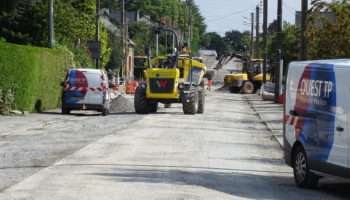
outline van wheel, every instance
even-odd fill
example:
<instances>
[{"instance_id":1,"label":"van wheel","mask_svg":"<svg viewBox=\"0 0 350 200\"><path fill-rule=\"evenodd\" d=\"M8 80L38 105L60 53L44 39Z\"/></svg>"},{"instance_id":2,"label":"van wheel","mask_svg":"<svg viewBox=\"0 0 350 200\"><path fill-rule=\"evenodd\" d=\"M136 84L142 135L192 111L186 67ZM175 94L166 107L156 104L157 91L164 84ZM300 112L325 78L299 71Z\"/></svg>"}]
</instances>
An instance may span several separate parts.
<instances>
[{"instance_id":1,"label":"van wheel","mask_svg":"<svg viewBox=\"0 0 350 200\"><path fill-rule=\"evenodd\" d=\"M198 105L197 112L198 114L202 114L204 113L205 103L205 94L204 90L202 91L198 91Z\"/></svg>"},{"instance_id":2,"label":"van wheel","mask_svg":"<svg viewBox=\"0 0 350 200\"><path fill-rule=\"evenodd\" d=\"M198 92L196 91L191 91L189 94L189 102L186 102L186 101L182 103L183 109L184 114L196 114L198 109Z\"/></svg>"},{"instance_id":3,"label":"van wheel","mask_svg":"<svg viewBox=\"0 0 350 200\"><path fill-rule=\"evenodd\" d=\"M295 182L298 187L305 188L314 188L318 185L319 176L316 175L310 172L308 167L307 164L307 159L306 154L302 146L298 146L295 151L293 155L293 169Z\"/></svg>"},{"instance_id":4,"label":"van wheel","mask_svg":"<svg viewBox=\"0 0 350 200\"><path fill-rule=\"evenodd\" d=\"M110 113L109 112L108 108L103 108L102 111L102 116L106 116Z\"/></svg>"},{"instance_id":5,"label":"van wheel","mask_svg":"<svg viewBox=\"0 0 350 200\"><path fill-rule=\"evenodd\" d=\"M253 83L249 82L251 81L247 81L243 84L241 92L244 94L252 94L254 91L254 87Z\"/></svg>"},{"instance_id":6,"label":"van wheel","mask_svg":"<svg viewBox=\"0 0 350 200\"><path fill-rule=\"evenodd\" d=\"M150 110L149 105L147 101L146 94L146 89L145 89L141 87L137 87L134 98L134 104L135 110L137 114L148 114Z\"/></svg>"}]
</instances>

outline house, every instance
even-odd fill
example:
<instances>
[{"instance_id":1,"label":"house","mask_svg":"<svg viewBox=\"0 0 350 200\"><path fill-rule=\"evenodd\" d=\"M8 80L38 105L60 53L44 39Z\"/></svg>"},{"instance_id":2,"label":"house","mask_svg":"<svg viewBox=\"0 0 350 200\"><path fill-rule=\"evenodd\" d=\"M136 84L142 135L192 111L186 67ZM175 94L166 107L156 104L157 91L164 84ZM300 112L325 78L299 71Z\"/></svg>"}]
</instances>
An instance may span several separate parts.
<instances>
[{"instance_id":1,"label":"house","mask_svg":"<svg viewBox=\"0 0 350 200\"><path fill-rule=\"evenodd\" d=\"M117 22L120 23L121 19L120 13L110 13L108 9L105 8L100 10L101 19L104 23L108 31L116 36L121 36L121 32L118 28L118 27L113 24L113 22ZM133 77L134 67L134 50L136 45L131 39L127 39L126 58L126 62L124 67L122 70L123 75L121 76L124 76L126 80L133 80L134 76ZM126 16L127 25L128 24L133 23L140 20L138 11L134 11L136 12L126 12L125 16Z\"/></svg>"},{"instance_id":2,"label":"house","mask_svg":"<svg viewBox=\"0 0 350 200\"><path fill-rule=\"evenodd\" d=\"M132 40L128 39L127 51L127 55L125 71L125 77L127 81L133 80L134 78L134 50L136 45Z\"/></svg>"}]
</instances>

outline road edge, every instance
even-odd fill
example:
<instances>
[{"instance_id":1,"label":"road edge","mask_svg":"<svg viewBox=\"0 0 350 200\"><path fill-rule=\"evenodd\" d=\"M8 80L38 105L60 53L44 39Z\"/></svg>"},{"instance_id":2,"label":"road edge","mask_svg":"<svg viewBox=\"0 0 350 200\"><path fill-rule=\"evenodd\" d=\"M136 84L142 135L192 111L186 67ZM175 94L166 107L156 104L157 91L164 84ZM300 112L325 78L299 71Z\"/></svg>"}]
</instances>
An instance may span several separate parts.
<instances>
[{"instance_id":1,"label":"road edge","mask_svg":"<svg viewBox=\"0 0 350 200\"><path fill-rule=\"evenodd\" d=\"M258 116L263 122L266 126L271 136L272 139L273 137L273 140L277 142L277 143L281 149L282 150L284 150L283 144L280 143L276 136L273 132L272 126L270 124L263 116L254 106L249 97L250 96L245 96L245 98L249 104L252 109L256 112Z\"/></svg>"}]
</instances>

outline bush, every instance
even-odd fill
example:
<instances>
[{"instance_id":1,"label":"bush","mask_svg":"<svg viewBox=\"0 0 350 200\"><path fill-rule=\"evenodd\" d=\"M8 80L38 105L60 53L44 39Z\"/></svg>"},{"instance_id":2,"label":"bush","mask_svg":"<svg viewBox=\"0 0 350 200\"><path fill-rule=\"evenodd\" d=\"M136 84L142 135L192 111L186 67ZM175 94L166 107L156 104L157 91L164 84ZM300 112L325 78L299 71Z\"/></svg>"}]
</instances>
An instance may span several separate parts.
<instances>
[{"instance_id":1,"label":"bush","mask_svg":"<svg viewBox=\"0 0 350 200\"><path fill-rule=\"evenodd\" d=\"M13 86L6 90L2 90L0 87L0 114L3 115L9 115L10 111L11 111L11 107L14 101L14 96L15 86Z\"/></svg>"},{"instance_id":2,"label":"bush","mask_svg":"<svg viewBox=\"0 0 350 200\"><path fill-rule=\"evenodd\" d=\"M28 46L17 45L1 42L0 43L0 88L2 92L7 91L15 84L16 85L16 89L14 93L14 100L12 108L17 110L36 111L57 108L60 102L61 87L59 84L63 79L67 69L71 68L74 64L73 59L73 55L71 52L64 50L51 49Z\"/></svg>"}]
</instances>

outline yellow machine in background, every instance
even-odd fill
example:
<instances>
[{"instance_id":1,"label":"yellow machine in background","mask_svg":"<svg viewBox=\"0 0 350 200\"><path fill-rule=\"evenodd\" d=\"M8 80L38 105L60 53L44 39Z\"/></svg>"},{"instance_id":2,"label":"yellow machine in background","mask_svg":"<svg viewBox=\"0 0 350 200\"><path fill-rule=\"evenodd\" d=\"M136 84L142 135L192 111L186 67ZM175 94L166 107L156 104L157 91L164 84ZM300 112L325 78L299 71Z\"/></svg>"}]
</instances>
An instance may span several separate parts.
<instances>
[{"instance_id":1,"label":"yellow machine in background","mask_svg":"<svg viewBox=\"0 0 350 200\"><path fill-rule=\"evenodd\" d=\"M173 30L160 27L153 31L153 34L159 34L165 31L172 32L175 36L177 46L175 55L167 56L159 56L151 60L150 43L147 48L147 53L148 57L147 62L146 77L146 81L140 83L138 88L136 90L134 101L135 111L139 114L144 114L152 112L157 112L158 103L162 103L169 106L172 103L182 103L183 110L184 114L189 114L204 113L205 95L204 82L202 79L207 70L205 65L199 62L186 57L179 57L178 38L177 33ZM151 35L150 41L153 39Z\"/></svg>"},{"instance_id":2,"label":"yellow machine in background","mask_svg":"<svg viewBox=\"0 0 350 200\"><path fill-rule=\"evenodd\" d=\"M253 93L258 89L260 89L262 84L263 79L262 68L263 63L264 59L252 59L244 64L249 66L245 66L243 71L247 71L248 72L241 73L237 73L233 74L231 73L225 76L224 80L225 84L225 86L228 86L231 92L234 93L252 94ZM270 74L266 74L266 80L270 82Z\"/></svg>"},{"instance_id":3,"label":"yellow machine in background","mask_svg":"<svg viewBox=\"0 0 350 200\"><path fill-rule=\"evenodd\" d=\"M144 70L146 70L147 64L147 56L134 56L134 78L137 80L142 80L144 75Z\"/></svg>"}]
</instances>

